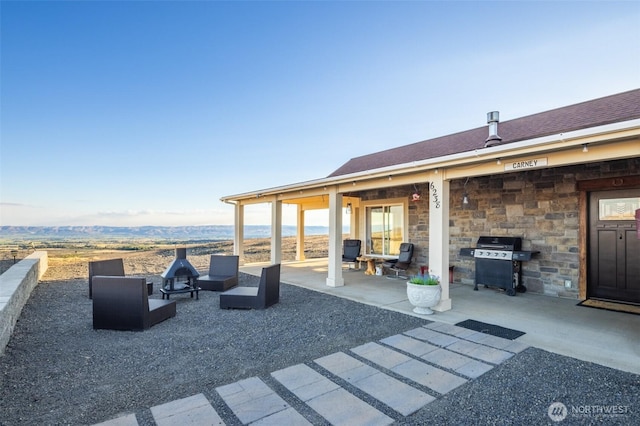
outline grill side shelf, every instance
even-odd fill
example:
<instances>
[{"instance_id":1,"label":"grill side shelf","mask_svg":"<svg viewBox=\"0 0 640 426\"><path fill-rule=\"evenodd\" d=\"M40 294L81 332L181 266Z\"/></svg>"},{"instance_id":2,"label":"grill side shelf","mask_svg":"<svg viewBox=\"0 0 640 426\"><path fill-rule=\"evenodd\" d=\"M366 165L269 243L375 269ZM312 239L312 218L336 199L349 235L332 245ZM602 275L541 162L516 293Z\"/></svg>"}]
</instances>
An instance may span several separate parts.
<instances>
[{"instance_id":1,"label":"grill side shelf","mask_svg":"<svg viewBox=\"0 0 640 426\"><path fill-rule=\"evenodd\" d=\"M459 256L470 257L474 257L475 248L461 248L459 254L461 255Z\"/></svg>"},{"instance_id":2,"label":"grill side shelf","mask_svg":"<svg viewBox=\"0 0 640 426\"><path fill-rule=\"evenodd\" d=\"M540 253L539 251L517 251L513 253L513 260L516 261L528 261L532 259L532 257Z\"/></svg>"}]
</instances>

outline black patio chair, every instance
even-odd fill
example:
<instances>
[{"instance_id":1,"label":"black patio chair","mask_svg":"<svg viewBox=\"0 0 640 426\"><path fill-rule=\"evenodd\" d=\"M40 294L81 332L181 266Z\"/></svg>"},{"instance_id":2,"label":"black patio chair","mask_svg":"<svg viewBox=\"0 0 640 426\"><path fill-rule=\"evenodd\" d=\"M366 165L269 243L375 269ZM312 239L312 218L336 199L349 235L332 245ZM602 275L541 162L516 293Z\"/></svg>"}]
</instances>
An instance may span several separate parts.
<instances>
[{"instance_id":1,"label":"black patio chair","mask_svg":"<svg viewBox=\"0 0 640 426\"><path fill-rule=\"evenodd\" d=\"M224 255L211 255L208 274L199 276L196 281L197 285L203 290L218 291L224 291L230 289L238 284L239 256L235 255L226 256Z\"/></svg>"},{"instance_id":2,"label":"black patio chair","mask_svg":"<svg viewBox=\"0 0 640 426\"><path fill-rule=\"evenodd\" d=\"M387 278L397 278L408 279L408 277L404 275L400 275L401 272L406 272L410 266L412 262L414 247L413 243L401 243L400 247L400 251L398 259L392 259L385 261L382 265L383 267L395 272L395 275L387 275Z\"/></svg>"},{"instance_id":3,"label":"black patio chair","mask_svg":"<svg viewBox=\"0 0 640 426\"><path fill-rule=\"evenodd\" d=\"M348 268L352 270L351 265L354 265L353 270L359 270L359 268L355 268L355 263L359 261L357 259L361 254L361 240L355 239L345 239L343 242L343 249L342 262L348 264Z\"/></svg>"},{"instance_id":4,"label":"black patio chair","mask_svg":"<svg viewBox=\"0 0 640 426\"><path fill-rule=\"evenodd\" d=\"M149 299L147 290L146 279L141 277L103 276L93 276L93 329L100 329L141 331L176 315L176 301Z\"/></svg>"},{"instance_id":5,"label":"black patio chair","mask_svg":"<svg viewBox=\"0 0 640 426\"><path fill-rule=\"evenodd\" d=\"M117 259L112 259L97 261L91 261L88 263L89 281L89 298L92 299L92 289L93 277L98 275L107 276L125 276L124 263L122 258L115 258ZM153 292L153 282L146 282L148 294L150 296Z\"/></svg>"},{"instance_id":6,"label":"black patio chair","mask_svg":"<svg viewBox=\"0 0 640 426\"><path fill-rule=\"evenodd\" d=\"M262 269L259 287L235 287L220 294L220 309L264 309L279 302L280 286L280 264L276 264Z\"/></svg>"}]
</instances>

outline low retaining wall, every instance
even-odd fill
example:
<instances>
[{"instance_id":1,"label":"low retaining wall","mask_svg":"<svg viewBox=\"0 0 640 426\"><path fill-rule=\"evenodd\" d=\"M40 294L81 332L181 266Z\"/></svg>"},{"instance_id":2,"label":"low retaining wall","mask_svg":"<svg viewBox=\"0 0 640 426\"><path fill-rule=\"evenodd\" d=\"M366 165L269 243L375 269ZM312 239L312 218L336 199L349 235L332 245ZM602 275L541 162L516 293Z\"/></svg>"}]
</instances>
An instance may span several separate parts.
<instances>
[{"instance_id":1,"label":"low retaining wall","mask_svg":"<svg viewBox=\"0 0 640 426\"><path fill-rule=\"evenodd\" d=\"M0 276L0 354L3 354L8 343L16 323L21 313L23 307L27 301L32 291L46 271L48 266L48 256L46 251L36 251L14 265Z\"/></svg>"}]
</instances>

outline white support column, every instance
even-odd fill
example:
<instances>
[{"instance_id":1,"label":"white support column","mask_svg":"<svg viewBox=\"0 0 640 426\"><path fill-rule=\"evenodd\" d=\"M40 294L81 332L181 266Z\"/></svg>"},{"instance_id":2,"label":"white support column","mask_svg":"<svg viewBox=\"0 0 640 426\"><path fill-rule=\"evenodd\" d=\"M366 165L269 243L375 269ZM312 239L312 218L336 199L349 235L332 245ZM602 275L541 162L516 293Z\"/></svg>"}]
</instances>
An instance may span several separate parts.
<instances>
[{"instance_id":1,"label":"white support column","mask_svg":"<svg viewBox=\"0 0 640 426\"><path fill-rule=\"evenodd\" d=\"M244 253L244 205L239 202L235 204L234 211L234 219L235 223L234 232L234 255L239 255L239 264L243 266L245 262Z\"/></svg>"},{"instance_id":2,"label":"white support column","mask_svg":"<svg viewBox=\"0 0 640 426\"><path fill-rule=\"evenodd\" d=\"M271 201L272 212L271 213L271 264L276 264L281 263L282 257L282 202L280 201L274 196Z\"/></svg>"},{"instance_id":3,"label":"white support column","mask_svg":"<svg viewBox=\"0 0 640 426\"><path fill-rule=\"evenodd\" d=\"M305 238L305 212L302 207L302 205L297 205L297 228L296 251L296 260L301 261L305 260L304 242Z\"/></svg>"},{"instance_id":4,"label":"white support column","mask_svg":"<svg viewBox=\"0 0 640 426\"><path fill-rule=\"evenodd\" d=\"M344 280L342 274L342 194L337 192L337 187L331 187L329 191L329 244L328 275L326 281L327 286L334 287L344 286Z\"/></svg>"},{"instance_id":5,"label":"white support column","mask_svg":"<svg viewBox=\"0 0 640 426\"><path fill-rule=\"evenodd\" d=\"M449 293L449 240L450 236L449 225L449 197L450 199L449 181L445 180L444 171L440 171L440 173L432 172L430 180L429 193L429 272L440 277L442 292L440 302L433 309L437 311L446 311L451 309L452 305Z\"/></svg>"}]
</instances>

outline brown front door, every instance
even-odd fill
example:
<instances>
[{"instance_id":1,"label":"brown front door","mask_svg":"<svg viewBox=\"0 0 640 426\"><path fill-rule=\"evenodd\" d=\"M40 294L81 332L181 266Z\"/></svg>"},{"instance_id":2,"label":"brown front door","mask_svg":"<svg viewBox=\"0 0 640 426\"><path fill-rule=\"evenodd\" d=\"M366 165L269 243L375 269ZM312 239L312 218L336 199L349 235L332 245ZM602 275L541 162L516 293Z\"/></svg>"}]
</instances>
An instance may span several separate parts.
<instances>
[{"instance_id":1,"label":"brown front door","mask_svg":"<svg viewBox=\"0 0 640 426\"><path fill-rule=\"evenodd\" d=\"M635 210L640 208L640 189L625 189L621 190L591 192L589 196L589 257L587 285L587 293L588 297L600 298L625 302L640 303L640 240L636 231Z\"/></svg>"}]
</instances>

